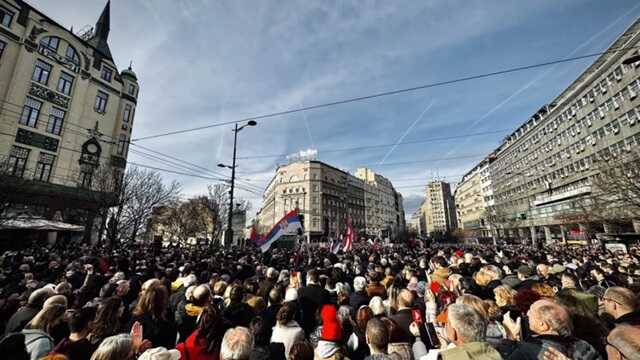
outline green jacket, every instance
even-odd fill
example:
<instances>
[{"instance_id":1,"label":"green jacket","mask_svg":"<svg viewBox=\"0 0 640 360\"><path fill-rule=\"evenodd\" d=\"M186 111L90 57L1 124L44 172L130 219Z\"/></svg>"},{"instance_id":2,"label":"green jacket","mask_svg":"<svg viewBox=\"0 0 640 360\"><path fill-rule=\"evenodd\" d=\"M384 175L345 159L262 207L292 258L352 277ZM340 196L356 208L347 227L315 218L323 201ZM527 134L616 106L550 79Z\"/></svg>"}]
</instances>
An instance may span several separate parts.
<instances>
[{"instance_id":1,"label":"green jacket","mask_svg":"<svg viewBox=\"0 0 640 360\"><path fill-rule=\"evenodd\" d=\"M443 351L439 352L439 359L446 360L498 360L502 359L498 352L486 342L471 342Z\"/></svg>"}]
</instances>

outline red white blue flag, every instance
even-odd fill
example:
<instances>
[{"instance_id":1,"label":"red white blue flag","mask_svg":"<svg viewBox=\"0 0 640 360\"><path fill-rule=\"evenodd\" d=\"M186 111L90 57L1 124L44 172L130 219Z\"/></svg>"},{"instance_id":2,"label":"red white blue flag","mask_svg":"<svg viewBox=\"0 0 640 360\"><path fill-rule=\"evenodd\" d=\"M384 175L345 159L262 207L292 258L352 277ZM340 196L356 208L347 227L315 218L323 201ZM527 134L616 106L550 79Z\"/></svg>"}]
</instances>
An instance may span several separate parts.
<instances>
[{"instance_id":1,"label":"red white blue flag","mask_svg":"<svg viewBox=\"0 0 640 360\"><path fill-rule=\"evenodd\" d=\"M297 210L293 210L288 213L277 223L273 227L266 236L263 241L259 245L262 252L266 252L274 242L275 242L281 237L287 235L298 235L299 230L304 230L298 214Z\"/></svg>"}]
</instances>

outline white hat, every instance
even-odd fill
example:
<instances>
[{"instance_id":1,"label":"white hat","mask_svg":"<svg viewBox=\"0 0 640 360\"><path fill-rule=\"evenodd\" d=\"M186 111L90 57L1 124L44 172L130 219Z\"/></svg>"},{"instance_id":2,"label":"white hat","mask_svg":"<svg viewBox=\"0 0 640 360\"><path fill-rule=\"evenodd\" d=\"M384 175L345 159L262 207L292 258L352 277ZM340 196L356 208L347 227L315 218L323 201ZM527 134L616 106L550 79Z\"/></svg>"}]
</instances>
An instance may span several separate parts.
<instances>
[{"instance_id":1,"label":"white hat","mask_svg":"<svg viewBox=\"0 0 640 360\"><path fill-rule=\"evenodd\" d=\"M156 347L158 348L147 349L137 360L180 360L181 354L177 349L168 350L163 347Z\"/></svg>"},{"instance_id":2,"label":"white hat","mask_svg":"<svg viewBox=\"0 0 640 360\"><path fill-rule=\"evenodd\" d=\"M297 289L293 288L288 288L285 294L285 298L284 300L288 302L291 301L296 301L298 298L298 293Z\"/></svg>"}]
</instances>

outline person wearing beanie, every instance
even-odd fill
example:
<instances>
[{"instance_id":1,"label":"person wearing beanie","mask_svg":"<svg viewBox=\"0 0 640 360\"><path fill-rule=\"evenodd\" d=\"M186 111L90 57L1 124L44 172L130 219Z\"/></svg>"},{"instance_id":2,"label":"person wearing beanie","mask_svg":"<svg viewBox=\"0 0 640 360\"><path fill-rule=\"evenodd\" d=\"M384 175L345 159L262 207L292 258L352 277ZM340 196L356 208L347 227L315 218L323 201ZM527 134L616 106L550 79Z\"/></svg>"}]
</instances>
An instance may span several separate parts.
<instances>
[{"instance_id":1,"label":"person wearing beanie","mask_svg":"<svg viewBox=\"0 0 640 360\"><path fill-rule=\"evenodd\" d=\"M359 309L361 306L368 305L370 299L368 295L365 290L366 288L366 278L360 276L355 277L353 282L354 288L354 292L350 295L349 302L350 306L355 310Z\"/></svg>"},{"instance_id":2,"label":"person wearing beanie","mask_svg":"<svg viewBox=\"0 0 640 360\"><path fill-rule=\"evenodd\" d=\"M326 304L321 307L320 312L320 316L322 323L320 338L315 349L315 359L325 359L332 360L343 359L345 356L344 351L341 346L342 338L342 328L337 317L337 310L335 306L330 304Z\"/></svg>"}]
</instances>

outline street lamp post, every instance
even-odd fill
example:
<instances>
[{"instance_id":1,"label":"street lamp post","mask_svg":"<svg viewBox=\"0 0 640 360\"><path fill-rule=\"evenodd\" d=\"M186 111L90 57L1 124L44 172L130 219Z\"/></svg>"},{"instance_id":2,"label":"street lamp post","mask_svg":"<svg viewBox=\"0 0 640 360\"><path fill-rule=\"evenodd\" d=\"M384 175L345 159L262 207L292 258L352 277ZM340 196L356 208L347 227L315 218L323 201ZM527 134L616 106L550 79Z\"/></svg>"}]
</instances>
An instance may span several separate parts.
<instances>
[{"instance_id":1,"label":"street lamp post","mask_svg":"<svg viewBox=\"0 0 640 360\"><path fill-rule=\"evenodd\" d=\"M238 132L247 126L253 126L257 125L257 121L251 120L244 125L239 127L237 122L233 130L234 134L233 157L231 166L219 163L218 167L228 168L231 169L230 193L229 206L228 216L227 223L227 230L225 234L225 246L233 241L233 231L232 227L234 195L235 179L236 160L237 140Z\"/></svg>"}]
</instances>

